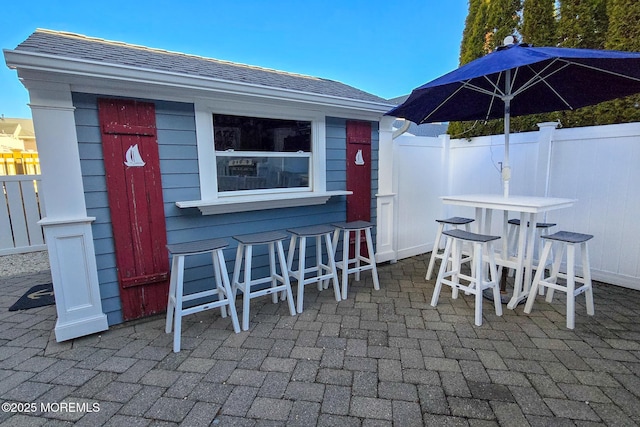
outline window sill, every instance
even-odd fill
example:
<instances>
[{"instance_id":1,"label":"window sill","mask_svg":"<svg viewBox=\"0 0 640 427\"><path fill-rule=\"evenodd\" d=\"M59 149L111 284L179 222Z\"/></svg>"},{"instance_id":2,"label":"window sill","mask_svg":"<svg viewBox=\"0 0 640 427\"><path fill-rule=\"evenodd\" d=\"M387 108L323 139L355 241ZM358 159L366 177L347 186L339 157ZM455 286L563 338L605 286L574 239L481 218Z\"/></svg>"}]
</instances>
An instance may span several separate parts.
<instances>
[{"instance_id":1,"label":"window sill","mask_svg":"<svg viewBox=\"0 0 640 427\"><path fill-rule=\"evenodd\" d=\"M304 206L325 204L331 196L349 195L353 193L350 191L328 191L324 192L284 193L255 196L235 196L222 198L215 200L200 200L176 202L176 205L180 208L198 208L203 215L208 215L241 212L279 208Z\"/></svg>"}]
</instances>

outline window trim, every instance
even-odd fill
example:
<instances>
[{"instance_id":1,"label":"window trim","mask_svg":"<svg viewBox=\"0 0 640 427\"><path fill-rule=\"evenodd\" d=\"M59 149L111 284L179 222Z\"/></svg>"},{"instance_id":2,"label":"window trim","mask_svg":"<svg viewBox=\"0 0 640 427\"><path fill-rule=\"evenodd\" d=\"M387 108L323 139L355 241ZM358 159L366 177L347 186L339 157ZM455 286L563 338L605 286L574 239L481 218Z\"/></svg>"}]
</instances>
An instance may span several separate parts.
<instances>
[{"instance_id":1,"label":"window trim","mask_svg":"<svg viewBox=\"0 0 640 427\"><path fill-rule=\"evenodd\" d=\"M175 202L179 208L199 208L203 215L309 205L324 204L332 196L353 194L349 191L326 191L326 120L323 112L307 109L286 107L278 104L232 101L200 101L194 103L195 111L197 151L201 199L197 200ZM226 194L217 190L217 169L214 143L213 114L224 114L281 119L310 121L312 126L310 188L297 189L286 189L262 190L252 194Z\"/></svg>"},{"instance_id":2,"label":"window trim","mask_svg":"<svg viewBox=\"0 0 640 427\"><path fill-rule=\"evenodd\" d=\"M294 152L269 152L247 151L219 151L215 151L217 157L246 157L253 158L257 157L272 158L276 157L281 158L298 158L307 159L307 163L309 163L309 172L313 171L313 153L309 152L298 153ZM218 191L219 194L222 194L222 198L235 195L248 195L269 193L309 191L313 186L313 176L309 176L309 185L305 187L277 187L256 189L252 190L224 191ZM216 160L216 168L218 163Z\"/></svg>"}]
</instances>

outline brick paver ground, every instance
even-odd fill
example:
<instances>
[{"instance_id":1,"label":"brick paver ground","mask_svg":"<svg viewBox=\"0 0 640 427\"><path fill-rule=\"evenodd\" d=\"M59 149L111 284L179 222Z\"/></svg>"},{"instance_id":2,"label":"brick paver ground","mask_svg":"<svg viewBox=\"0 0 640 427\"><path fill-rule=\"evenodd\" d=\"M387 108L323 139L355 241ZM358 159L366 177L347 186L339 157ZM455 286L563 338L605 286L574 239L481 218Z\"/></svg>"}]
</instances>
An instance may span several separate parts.
<instances>
[{"instance_id":1,"label":"brick paver ground","mask_svg":"<svg viewBox=\"0 0 640 427\"><path fill-rule=\"evenodd\" d=\"M49 272L0 279L0 378L1 424L11 426L173 426L401 426L446 425L456 426L639 425L640 417L640 292L598 283L594 287L596 317L587 317L583 298L578 298L575 330L566 330L562 294L550 305L540 298L529 316L523 313L523 305L496 318L489 301L485 301L483 327L474 327L472 295L453 300L445 289L436 309L429 305L435 282L424 280L428 254L379 266L381 291L374 291L369 273L363 274L363 281L350 283L348 299L337 304L330 289L320 293L312 286L305 288L305 312L292 318L285 304L273 305L269 296L252 301L250 331L234 334L228 319L222 319L218 310L185 317L181 353L172 353L171 336L164 333L164 315L119 325L105 332L57 344L53 332L56 316L54 305L14 313L7 310L29 286L50 281Z\"/></svg>"}]
</instances>

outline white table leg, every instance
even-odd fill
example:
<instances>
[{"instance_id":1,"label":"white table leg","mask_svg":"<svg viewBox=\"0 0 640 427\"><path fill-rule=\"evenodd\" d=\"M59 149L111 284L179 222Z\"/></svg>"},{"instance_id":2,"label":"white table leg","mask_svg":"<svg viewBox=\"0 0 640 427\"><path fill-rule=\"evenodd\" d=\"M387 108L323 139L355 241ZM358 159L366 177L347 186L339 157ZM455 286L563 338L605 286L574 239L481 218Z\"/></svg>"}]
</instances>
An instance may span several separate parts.
<instances>
[{"instance_id":1,"label":"white table leg","mask_svg":"<svg viewBox=\"0 0 640 427\"><path fill-rule=\"evenodd\" d=\"M509 260L508 233L508 229L509 211L504 210L503 213L503 223L502 236L501 234L502 240L502 247L501 258L505 260Z\"/></svg>"},{"instance_id":2,"label":"white table leg","mask_svg":"<svg viewBox=\"0 0 640 427\"><path fill-rule=\"evenodd\" d=\"M514 278L513 294L511 299L507 306L510 309L514 309L523 295L526 296L522 290L525 260L525 245L527 238L527 228L528 215L524 212L520 212L520 224L518 238L517 258L515 280Z\"/></svg>"},{"instance_id":3,"label":"white table leg","mask_svg":"<svg viewBox=\"0 0 640 427\"><path fill-rule=\"evenodd\" d=\"M474 232L478 234L482 234L484 229L486 229L486 225L484 225L484 209L479 207L475 207L475 222L473 225ZM478 261L482 262L482 259L478 260L473 255L471 262L471 271L475 271L476 265ZM473 249L472 252L473 254Z\"/></svg>"},{"instance_id":4,"label":"white table leg","mask_svg":"<svg viewBox=\"0 0 640 427\"><path fill-rule=\"evenodd\" d=\"M528 295L531 285L533 273L533 263L536 240L535 242L537 231L536 227L537 221L537 213L529 213L529 219L531 226L527 230L527 243L525 259L525 274L522 288L524 296Z\"/></svg>"},{"instance_id":5,"label":"white table leg","mask_svg":"<svg viewBox=\"0 0 640 427\"><path fill-rule=\"evenodd\" d=\"M493 209L491 209L487 208L486 210L485 208L484 229L483 234L488 235L491 233L492 221L492 217Z\"/></svg>"},{"instance_id":6,"label":"white table leg","mask_svg":"<svg viewBox=\"0 0 640 427\"><path fill-rule=\"evenodd\" d=\"M508 305L508 308L513 309L519 304L519 302L527 297L531 286L533 265L533 259L535 246L536 226L537 217L535 213L523 213L521 215L521 224L519 232L518 249L518 265L514 287L514 293L511 300Z\"/></svg>"},{"instance_id":7,"label":"white table leg","mask_svg":"<svg viewBox=\"0 0 640 427\"><path fill-rule=\"evenodd\" d=\"M483 215L482 216L483 210L482 208L475 208L475 222L473 226L474 228L474 232L478 233L478 234L482 233Z\"/></svg>"}]
</instances>

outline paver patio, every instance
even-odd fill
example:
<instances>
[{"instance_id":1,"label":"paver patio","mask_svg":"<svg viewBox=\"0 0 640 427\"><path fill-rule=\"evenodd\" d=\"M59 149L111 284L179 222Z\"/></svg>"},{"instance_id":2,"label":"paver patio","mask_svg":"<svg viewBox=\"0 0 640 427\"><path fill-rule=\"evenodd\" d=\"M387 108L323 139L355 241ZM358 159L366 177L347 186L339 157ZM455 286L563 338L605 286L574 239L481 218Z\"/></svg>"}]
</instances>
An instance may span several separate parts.
<instances>
[{"instance_id":1,"label":"paver patio","mask_svg":"<svg viewBox=\"0 0 640 427\"><path fill-rule=\"evenodd\" d=\"M107 426L278 426L302 426L539 425L640 425L640 292L594 282L595 318L587 317L583 297L577 299L575 331L565 329L564 297L558 294L551 306L539 297L530 316L523 313L523 305L496 318L489 301L485 301L483 327L473 326L473 295L453 300L445 289L436 309L429 305L435 281L425 281L427 254L379 266L380 291L374 291L370 274L364 272L362 282L351 282L347 301L335 302L331 289L318 293L314 286L306 288L304 313L291 317L285 304L272 304L269 297L252 300L250 331L234 334L229 319L222 319L217 309L184 318L182 352L172 353L172 335L164 333L164 315L114 326L103 333L57 344L53 332L56 317L54 305L11 313L7 309L32 285L50 281L49 272L0 279L0 400L3 404L0 423L12 426L68 425Z\"/></svg>"}]
</instances>

